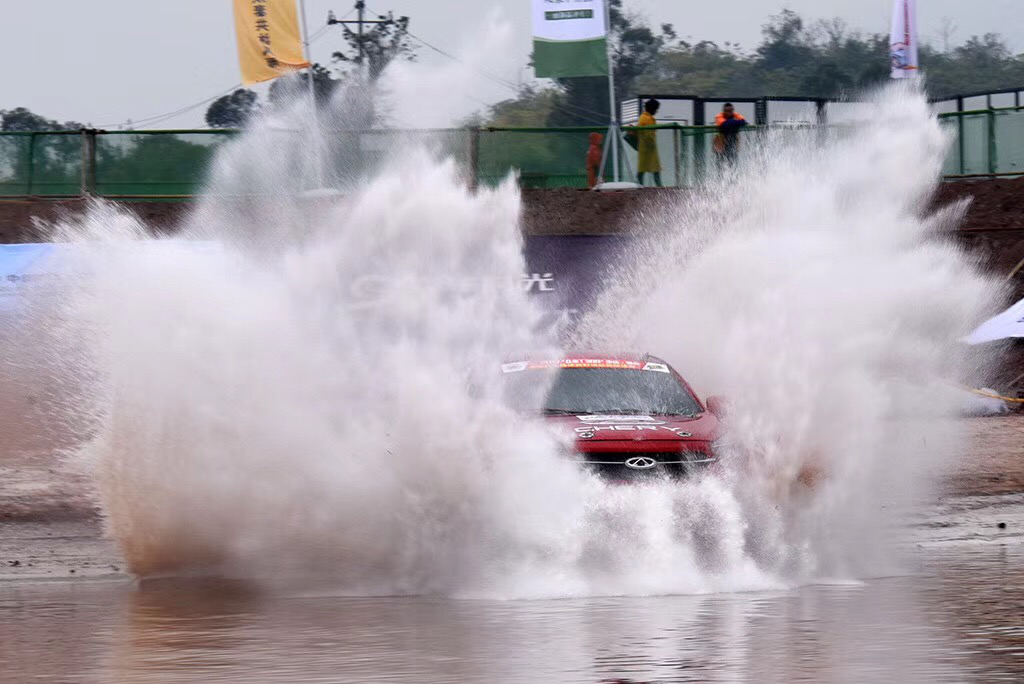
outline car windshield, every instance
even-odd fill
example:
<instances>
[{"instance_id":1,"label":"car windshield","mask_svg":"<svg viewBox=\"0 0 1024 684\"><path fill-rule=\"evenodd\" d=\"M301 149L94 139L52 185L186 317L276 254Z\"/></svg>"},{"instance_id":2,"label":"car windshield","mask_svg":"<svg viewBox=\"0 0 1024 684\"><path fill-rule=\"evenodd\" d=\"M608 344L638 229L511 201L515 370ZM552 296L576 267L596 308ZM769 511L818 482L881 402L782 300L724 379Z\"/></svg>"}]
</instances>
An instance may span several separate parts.
<instances>
[{"instance_id":1,"label":"car windshield","mask_svg":"<svg viewBox=\"0 0 1024 684\"><path fill-rule=\"evenodd\" d=\"M672 373L626 369L588 368L570 368L553 370L534 369L506 374L507 396L514 407L521 410L542 410L549 413L584 414L588 413L684 415L695 414L701 410L696 400ZM544 395L544 388L550 386L549 390Z\"/></svg>"}]
</instances>

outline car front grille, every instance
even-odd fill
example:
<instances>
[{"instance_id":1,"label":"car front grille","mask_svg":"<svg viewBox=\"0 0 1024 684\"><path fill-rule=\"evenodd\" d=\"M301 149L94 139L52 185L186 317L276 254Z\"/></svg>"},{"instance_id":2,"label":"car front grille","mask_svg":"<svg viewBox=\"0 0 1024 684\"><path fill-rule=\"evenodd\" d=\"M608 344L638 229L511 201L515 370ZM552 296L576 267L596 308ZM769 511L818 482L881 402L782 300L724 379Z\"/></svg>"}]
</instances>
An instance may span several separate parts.
<instances>
[{"instance_id":1,"label":"car front grille","mask_svg":"<svg viewBox=\"0 0 1024 684\"><path fill-rule=\"evenodd\" d=\"M715 461L708 453L700 452L612 452L610 453L592 453L580 454L580 461L587 468L611 479L632 479L649 477L684 476ZM650 467L631 467L626 464L632 460L635 465ZM647 459L638 462L633 459Z\"/></svg>"}]
</instances>

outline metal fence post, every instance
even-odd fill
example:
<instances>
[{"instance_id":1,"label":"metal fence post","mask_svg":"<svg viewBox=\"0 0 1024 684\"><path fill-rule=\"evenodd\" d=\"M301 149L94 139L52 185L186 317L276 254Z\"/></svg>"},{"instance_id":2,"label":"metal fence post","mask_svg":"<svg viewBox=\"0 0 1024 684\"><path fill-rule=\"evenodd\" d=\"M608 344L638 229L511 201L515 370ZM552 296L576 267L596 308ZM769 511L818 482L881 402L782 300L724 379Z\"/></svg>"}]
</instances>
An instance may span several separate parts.
<instances>
[{"instance_id":1,"label":"metal fence post","mask_svg":"<svg viewBox=\"0 0 1024 684\"><path fill-rule=\"evenodd\" d=\"M94 129L81 129L82 150L80 196L85 197L89 197L95 194L96 182L96 139L97 131Z\"/></svg>"},{"instance_id":2,"label":"metal fence post","mask_svg":"<svg viewBox=\"0 0 1024 684\"><path fill-rule=\"evenodd\" d=\"M964 137L964 102L962 97L956 98L957 104L958 140L959 162L959 171L960 175L964 175L966 171L965 150L966 152Z\"/></svg>"},{"instance_id":3,"label":"metal fence post","mask_svg":"<svg viewBox=\"0 0 1024 684\"><path fill-rule=\"evenodd\" d=\"M34 132L29 134L29 145L27 157L27 181L25 191L25 195L32 195L32 188L34 177L35 145L37 133Z\"/></svg>"},{"instance_id":4,"label":"metal fence post","mask_svg":"<svg viewBox=\"0 0 1024 684\"><path fill-rule=\"evenodd\" d=\"M957 134L958 142L959 164L959 174L963 176L966 172L965 150L966 151L964 136L964 118L962 113L958 112L957 115Z\"/></svg>"},{"instance_id":5,"label":"metal fence post","mask_svg":"<svg viewBox=\"0 0 1024 684\"><path fill-rule=\"evenodd\" d=\"M480 127L471 127L469 130L470 137L469 142L469 189L474 192L478 189L479 181L479 159L480 137Z\"/></svg>"},{"instance_id":6,"label":"metal fence post","mask_svg":"<svg viewBox=\"0 0 1024 684\"><path fill-rule=\"evenodd\" d=\"M675 183L676 187L682 187L683 185L681 174L682 168L682 155L680 139L680 130L678 124L674 124L672 131L673 149L675 176Z\"/></svg>"},{"instance_id":7,"label":"metal fence post","mask_svg":"<svg viewBox=\"0 0 1024 684\"><path fill-rule=\"evenodd\" d=\"M988 131L988 172L995 175L998 166L997 151L996 124L996 114L994 110L990 108L987 115Z\"/></svg>"}]
</instances>

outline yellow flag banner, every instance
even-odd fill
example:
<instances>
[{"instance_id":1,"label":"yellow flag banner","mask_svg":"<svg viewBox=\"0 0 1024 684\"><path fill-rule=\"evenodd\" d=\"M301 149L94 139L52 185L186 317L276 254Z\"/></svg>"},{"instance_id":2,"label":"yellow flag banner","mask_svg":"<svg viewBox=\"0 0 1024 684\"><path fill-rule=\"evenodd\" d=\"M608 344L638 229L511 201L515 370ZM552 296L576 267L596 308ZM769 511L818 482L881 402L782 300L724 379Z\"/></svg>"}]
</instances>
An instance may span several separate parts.
<instances>
[{"instance_id":1,"label":"yellow flag banner","mask_svg":"<svg viewBox=\"0 0 1024 684\"><path fill-rule=\"evenodd\" d=\"M240 64L244 85L249 85L270 80L290 72L310 66L303 53L298 17L295 0L234 0L235 20Z\"/></svg>"}]
</instances>

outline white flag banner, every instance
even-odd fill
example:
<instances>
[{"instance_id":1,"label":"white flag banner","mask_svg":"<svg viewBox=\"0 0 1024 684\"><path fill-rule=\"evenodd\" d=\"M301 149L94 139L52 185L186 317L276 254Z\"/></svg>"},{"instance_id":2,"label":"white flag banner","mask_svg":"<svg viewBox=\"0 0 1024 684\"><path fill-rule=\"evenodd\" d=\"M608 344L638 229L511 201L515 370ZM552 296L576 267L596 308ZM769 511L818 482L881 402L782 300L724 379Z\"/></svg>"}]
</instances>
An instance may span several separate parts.
<instances>
[{"instance_id":1,"label":"white flag banner","mask_svg":"<svg viewBox=\"0 0 1024 684\"><path fill-rule=\"evenodd\" d=\"M606 0L532 0L533 10L534 50L533 59L536 76L555 78L608 75L608 63L606 37L607 31L605 4Z\"/></svg>"},{"instance_id":2,"label":"white flag banner","mask_svg":"<svg viewBox=\"0 0 1024 684\"><path fill-rule=\"evenodd\" d=\"M917 16L917 0L895 0L890 45L891 71L891 77L895 79L916 78L919 74Z\"/></svg>"},{"instance_id":3,"label":"white flag banner","mask_svg":"<svg viewBox=\"0 0 1024 684\"><path fill-rule=\"evenodd\" d=\"M1024 338L1024 300L1022 300L1004 312L990 319L982 324L969 336L964 340L969 344L975 344L1013 338Z\"/></svg>"}]
</instances>

